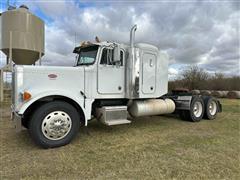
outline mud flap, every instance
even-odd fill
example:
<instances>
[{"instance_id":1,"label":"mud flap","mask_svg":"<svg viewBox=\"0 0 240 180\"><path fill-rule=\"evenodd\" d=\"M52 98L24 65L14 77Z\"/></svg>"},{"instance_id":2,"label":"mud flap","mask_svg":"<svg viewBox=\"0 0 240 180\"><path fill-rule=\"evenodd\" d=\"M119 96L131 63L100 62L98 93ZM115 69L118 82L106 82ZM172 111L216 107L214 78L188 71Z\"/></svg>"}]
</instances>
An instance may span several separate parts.
<instances>
[{"instance_id":1,"label":"mud flap","mask_svg":"<svg viewBox=\"0 0 240 180\"><path fill-rule=\"evenodd\" d=\"M221 105L220 101L217 100L218 106L218 112L222 112L222 103Z\"/></svg>"},{"instance_id":2,"label":"mud flap","mask_svg":"<svg viewBox=\"0 0 240 180\"><path fill-rule=\"evenodd\" d=\"M13 112L12 113L11 118L13 121L14 127L16 132L20 132L22 129L22 127L21 116L20 116L17 114Z\"/></svg>"}]
</instances>

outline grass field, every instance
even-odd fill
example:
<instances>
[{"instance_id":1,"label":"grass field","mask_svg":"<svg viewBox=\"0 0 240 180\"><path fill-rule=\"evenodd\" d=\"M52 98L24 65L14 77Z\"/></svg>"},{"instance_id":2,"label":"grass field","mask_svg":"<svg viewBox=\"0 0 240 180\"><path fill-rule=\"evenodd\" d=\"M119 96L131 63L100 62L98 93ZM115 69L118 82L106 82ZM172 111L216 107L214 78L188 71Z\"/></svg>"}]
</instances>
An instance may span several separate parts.
<instances>
[{"instance_id":1,"label":"grass field","mask_svg":"<svg viewBox=\"0 0 240 180\"><path fill-rule=\"evenodd\" d=\"M96 122L91 121L87 129L81 129L79 135L75 138L71 144L60 148L44 150L36 146L30 138L27 131L16 134L9 116L9 107L3 104L0 110L0 164L0 171L1 179L105 179L202 179L229 179L234 180L240 179L240 100L221 100L223 107L223 113L219 114L216 120L204 120L199 123L194 123L183 121L176 117L168 116L161 116L147 117L136 119L129 125L121 125L113 127L107 127Z\"/></svg>"}]
</instances>

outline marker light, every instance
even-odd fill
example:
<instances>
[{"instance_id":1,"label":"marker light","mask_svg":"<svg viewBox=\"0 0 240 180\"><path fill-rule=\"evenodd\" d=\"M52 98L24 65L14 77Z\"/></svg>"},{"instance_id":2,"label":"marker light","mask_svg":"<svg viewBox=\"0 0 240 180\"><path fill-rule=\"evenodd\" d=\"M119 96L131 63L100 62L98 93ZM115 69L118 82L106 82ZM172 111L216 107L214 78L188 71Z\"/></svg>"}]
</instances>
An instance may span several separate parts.
<instances>
[{"instance_id":1,"label":"marker light","mask_svg":"<svg viewBox=\"0 0 240 180\"><path fill-rule=\"evenodd\" d=\"M23 100L25 101L30 99L31 98L31 94L28 92L26 90L23 94Z\"/></svg>"}]
</instances>

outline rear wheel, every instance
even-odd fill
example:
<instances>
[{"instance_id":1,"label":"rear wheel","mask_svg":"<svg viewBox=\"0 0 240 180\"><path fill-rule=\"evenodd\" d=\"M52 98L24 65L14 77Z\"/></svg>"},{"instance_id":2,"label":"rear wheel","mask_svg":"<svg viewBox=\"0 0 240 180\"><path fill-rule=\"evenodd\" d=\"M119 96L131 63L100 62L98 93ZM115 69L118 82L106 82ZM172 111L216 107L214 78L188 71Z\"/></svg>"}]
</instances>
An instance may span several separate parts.
<instances>
[{"instance_id":1,"label":"rear wheel","mask_svg":"<svg viewBox=\"0 0 240 180\"><path fill-rule=\"evenodd\" d=\"M216 99L212 97L208 96L209 97L204 98L205 109L204 118L207 119L212 120L216 118L218 111L218 104Z\"/></svg>"},{"instance_id":2,"label":"rear wheel","mask_svg":"<svg viewBox=\"0 0 240 180\"><path fill-rule=\"evenodd\" d=\"M54 101L45 104L39 107L33 114L30 120L29 125L29 131L31 136L36 143L41 146L45 148L49 148L61 146L68 144L76 135L79 129L80 125L80 117L77 111L73 106L68 103L61 101Z\"/></svg>"},{"instance_id":3,"label":"rear wheel","mask_svg":"<svg viewBox=\"0 0 240 180\"><path fill-rule=\"evenodd\" d=\"M192 99L190 107L190 110L185 110L180 112L180 116L182 119L194 122L199 122L202 118L204 114L204 103L202 99L203 98L197 97L199 96L194 96Z\"/></svg>"}]
</instances>

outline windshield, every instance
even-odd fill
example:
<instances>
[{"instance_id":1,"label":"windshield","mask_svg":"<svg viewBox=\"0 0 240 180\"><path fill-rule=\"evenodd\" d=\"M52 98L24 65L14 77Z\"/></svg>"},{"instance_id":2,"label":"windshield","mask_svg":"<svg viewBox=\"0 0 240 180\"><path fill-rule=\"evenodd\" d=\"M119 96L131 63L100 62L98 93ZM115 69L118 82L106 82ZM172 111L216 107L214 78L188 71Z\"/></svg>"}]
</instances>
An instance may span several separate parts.
<instances>
[{"instance_id":1,"label":"windshield","mask_svg":"<svg viewBox=\"0 0 240 180\"><path fill-rule=\"evenodd\" d=\"M99 46L92 46L88 47L82 48L81 47L80 52L78 57L77 66L82 65L89 65L94 63L97 55L98 47Z\"/></svg>"}]
</instances>

